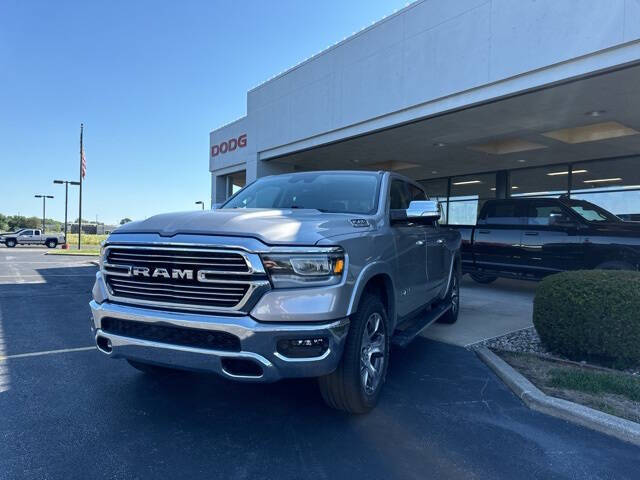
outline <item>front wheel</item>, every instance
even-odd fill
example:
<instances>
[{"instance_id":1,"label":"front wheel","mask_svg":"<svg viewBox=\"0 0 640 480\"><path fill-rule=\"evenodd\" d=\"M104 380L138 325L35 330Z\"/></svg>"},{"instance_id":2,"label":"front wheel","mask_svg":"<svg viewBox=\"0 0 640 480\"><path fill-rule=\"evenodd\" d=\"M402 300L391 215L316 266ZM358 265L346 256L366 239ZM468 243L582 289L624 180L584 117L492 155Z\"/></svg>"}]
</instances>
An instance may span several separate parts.
<instances>
[{"instance_id":1,"label":"front wheel","mask_svg":"<svg viewBox=\"0 0 640 480\"><path fill-rule=\"evenodd\" d=\"M16 246L16 240L14 239L9 239L5 241L7 247L12 248Z\"/></svg>"},{"instance_id":2,"label":"front wheel","mask_svg":"<svg viewBox=\"0 0 640 480\"><path fill-rule=\"evenodd\" d=\"M479 273L469 273L470 277L476 282L482 284L488 284L492 283L497 280L497 276Z\"/></svg>"},{"instance_id":3,"label":"front wheel","mask_svg":"<svg viewBox=\"0 0 640 480\"><path fill-rule=\"evenodd\" d=\"M455 269L453 273L448 293L444 300L451 305L450 309L438 319L438 323L448 324L452 324L456 322L458 318L460 307L460 275L458 269Z\"/></svg>"},{"instance_id":4,"label":"front wheel","mask_svg":"<svg viewBox=\"0 0 640 480\"><path fill-rule=\"evenodd\" d=\"M608 261L602 263L595 267L595 269L600 270L637 270L632 264L622 261Z\"/></svg>"},{"instance_id":5,"label":"front wheel","mask_svg":"<svg viewBox=\"0 0 640 480\"><path fill-rule=\"evenodd\" d=\"M383 304L377 296L367 293L361 301L357 313L352 316L342 358L337 368L333 373L319 378L318 382L323 399L330 407L351 413L358 414L367 413L375 407L386 378L389 355L389 338L387 313Z\"/></svg>"}]
</instances>

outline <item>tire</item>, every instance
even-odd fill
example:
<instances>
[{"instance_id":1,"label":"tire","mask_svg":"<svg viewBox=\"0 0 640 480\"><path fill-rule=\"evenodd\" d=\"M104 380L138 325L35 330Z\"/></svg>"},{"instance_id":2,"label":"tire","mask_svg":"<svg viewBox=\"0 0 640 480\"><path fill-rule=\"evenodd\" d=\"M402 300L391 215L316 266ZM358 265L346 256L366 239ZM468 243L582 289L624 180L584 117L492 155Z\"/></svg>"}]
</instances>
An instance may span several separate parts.
<instances>
[{"instance_id":1,"label":"tire","mask_svg":"<svg viewBox=\"0 0 640 480\"><path fill-rule=\"evenodd\" d=\"M127 359L128 364L138 370L146 374L157 376L171 376L180 373L180 370L170 368Z\"/></svg>"},{"instance_id":2,"label":"tire","mask_svg":"<svg viewBox=\"0 0 640 480\"><path fill-rule=\"evenodd\" d=\"M497 276L484 274L480 273L469 273L470 277L476 282L482 284L489 284L495 282L498 278Z\"/></svg>"},{"instance_id":3,"label":"tire","mask_svg":"<svg viewBox=\"0 0 640 480\"><path fill-rule=\"evenodd\" d=\"M456 268L453 276L451 285L443 302L451 303L451 308L443 315L438 319L437 323L448 324L452 324L456 322L458 318L460 307L460 280L461 276L458 268Z\"/></svg>"},{"instance_id":4,"label":"tire","mask_svg":"<svg viewBox=\"0 0 640 480\"><path fill-rule=\"evenodd\" d=\"M637 270L632 264L622 261L608 261L602 263L595 267L595 269L600 270Z\"/></svg>"},{"instance_id":5,"label":"tire","mask_svg":"<svg viewBox=\"0 0 640 480\"><path fill-rule=\"evenodd\" d=\"M7 247L12 248L16 246L16 240L14 239L7 239L5 243Z\"/></svg>"},{"instance_id":6,"label":"tire","mask_svg":"<svg viewBox=\"0 0 640 480\"><path fill-rule=\"evenodd\" d=\"M327 406L354 414L363 414L372 410L376 404L385 381L389 359L390 345L389 323L386 310L380 299L372 293L366 293L361 300L357 311L352 317L341 361L334 372L318 379L320 391ZM372 369L376 375L371 375Z\"/></svg>"},{"instance_id":7,"label":"tire","mask_svg":"<svg viewBox=\"0 0 640 480\"><path fill-rule=\"evenodd\" d=\"M57 244L57 240L53 239L49 239L51 240L47 240L45 243L48 248L56 248Z\"/></svg>"}]
</instances>

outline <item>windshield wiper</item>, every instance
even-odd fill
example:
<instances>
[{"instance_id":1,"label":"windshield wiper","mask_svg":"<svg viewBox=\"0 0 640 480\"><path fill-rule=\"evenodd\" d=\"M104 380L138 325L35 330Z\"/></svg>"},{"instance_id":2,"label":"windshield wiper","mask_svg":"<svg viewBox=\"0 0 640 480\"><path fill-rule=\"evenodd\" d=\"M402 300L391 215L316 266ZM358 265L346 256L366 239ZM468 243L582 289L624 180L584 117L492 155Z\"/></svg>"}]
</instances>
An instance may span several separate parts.
<instances>
[{"instance_id":1,"label":"windshield wiper","mask_svg":"<svg viewBox=\"0 0 640 480\"><path fill-rule=\"evenodd\" d=\"M320 208L313 208L295 205L290 206L285 208L296 209L313 209L318 211L322 213L331 213L329 210Z\"/></svg>"}]
</instances>

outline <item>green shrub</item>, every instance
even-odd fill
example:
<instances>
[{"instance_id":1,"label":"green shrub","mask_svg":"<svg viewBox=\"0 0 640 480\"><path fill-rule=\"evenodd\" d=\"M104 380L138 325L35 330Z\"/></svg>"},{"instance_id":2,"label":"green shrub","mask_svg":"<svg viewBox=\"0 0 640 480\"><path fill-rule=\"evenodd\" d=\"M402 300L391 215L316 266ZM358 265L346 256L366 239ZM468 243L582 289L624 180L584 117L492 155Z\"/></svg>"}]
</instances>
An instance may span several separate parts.
<instances>
[{"instance_id":1,"label":"green shrub","mask_svg":"<svg viewBox=\"0 0 640 480\"><path fill-rule=\"evenodd\" d=\"M533 322L543 344L550 350L564 355L573 360L593 360L618 367L630 366L640 364L640 272L592 270L559 273L546 278L537 287L534 301Z\"/></svg>"}]
</instances>

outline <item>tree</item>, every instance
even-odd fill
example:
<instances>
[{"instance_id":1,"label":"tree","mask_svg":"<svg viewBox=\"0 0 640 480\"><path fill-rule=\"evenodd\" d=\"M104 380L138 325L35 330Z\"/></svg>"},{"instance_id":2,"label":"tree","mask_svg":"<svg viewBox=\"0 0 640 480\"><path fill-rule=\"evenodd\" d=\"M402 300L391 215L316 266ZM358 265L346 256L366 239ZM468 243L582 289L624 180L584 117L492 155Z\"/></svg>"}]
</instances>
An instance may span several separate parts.
<instances>
[{"instance_id":1,"label":"tree","mask_svg":"<svg viewBox=\"0 0 640 480\"><path fill-rule=\"evenodd\" d=\"M9 229L7 220L8 220L6 215L0 214L0 232L3 232Z\"/></svg>"},{"instance_id":2,"label":"tree","mask_svg":"<svg viewBox=\"0 0 640 480\"><path fill-rule=\"evenodd\" d=\"M124 218L120 221L120 225L123 225L132 221L130 218L124 217L126 218Z\"/></svg>"}]
</instances>

